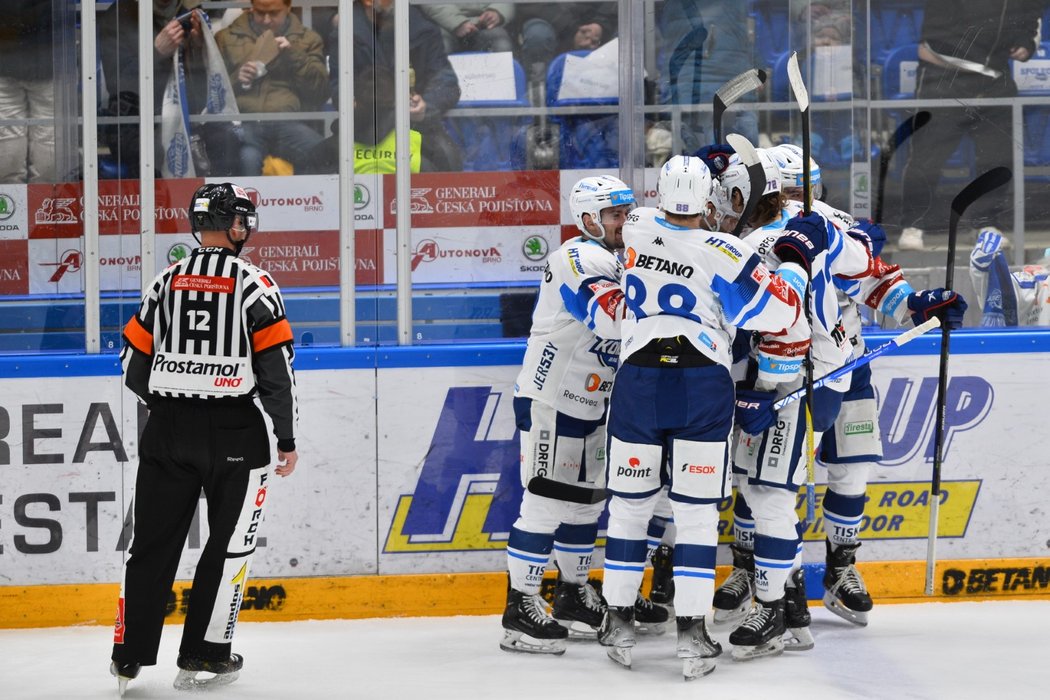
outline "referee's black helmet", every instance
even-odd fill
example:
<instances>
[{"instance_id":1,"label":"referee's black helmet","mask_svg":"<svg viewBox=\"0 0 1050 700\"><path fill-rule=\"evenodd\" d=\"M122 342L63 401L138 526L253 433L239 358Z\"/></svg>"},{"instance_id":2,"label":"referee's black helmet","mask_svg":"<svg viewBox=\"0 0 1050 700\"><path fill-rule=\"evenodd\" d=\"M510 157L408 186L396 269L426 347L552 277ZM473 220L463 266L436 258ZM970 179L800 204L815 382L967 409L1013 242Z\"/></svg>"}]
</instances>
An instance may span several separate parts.
<instances>
[{"instance_id":1,"label":"referee's black helmet","mask_svg":"<svg viewBox=\"0 0 1050 700\"><path fill-rule=\"evenodd\" d=\"M197 233L203 230L226 231L233 227L236 216L241 216L249 232L256 230L258 225L258 217L255 206L244 189L232 183L223 183L219 184L206 184L197 189L192 197L189 208L189 214L192 232Z\"/></svg>"}]
</instances>

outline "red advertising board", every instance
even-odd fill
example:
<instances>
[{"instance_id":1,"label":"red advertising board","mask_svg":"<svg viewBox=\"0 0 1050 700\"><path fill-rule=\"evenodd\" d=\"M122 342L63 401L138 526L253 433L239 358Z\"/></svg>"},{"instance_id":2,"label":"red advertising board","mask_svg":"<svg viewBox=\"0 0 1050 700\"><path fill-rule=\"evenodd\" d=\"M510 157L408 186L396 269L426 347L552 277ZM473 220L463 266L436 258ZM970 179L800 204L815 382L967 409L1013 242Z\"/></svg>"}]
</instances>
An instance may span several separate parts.
<instances>
[{"instance_id":1,"label":"red advertising board","mask_svg":"<svg viewBox=\"0 0 1050 700\"><path fill-rule=\"evenodd\" d=\"M484 227L546 225L559 224L560 208L559 175L557 171L426 173L413 175L411 182L411 202L412 226L422 228L461 227L479 226ZM385 227L396 228L394 175L386 175L383 186Z\"/></svg>"},{"instance_id":2,"label":"red advertising board","mask_svg":"<svg viewBox=\"0 0 1050 700\"><path fill-rule=\"evenodd\" d=\"M24 240L0 240L0 295L28 294L29 290L28 257L28 242Z\"/></svg>"},{"instance_id":3,"label":"red advertising board","mask_svg":"<svg viewBox=\"0 0 1050 700\"><path fill-rule=\"evenodd\" d=\"M281 288L316 286L337 286L339 282L339 231L282 231L278 232L259 232L251 237L240 255L270 273ZM383 271L382 231L360 229L356 234L356 284L372 285L381 283Z\"/></svg>"}]
</instances>

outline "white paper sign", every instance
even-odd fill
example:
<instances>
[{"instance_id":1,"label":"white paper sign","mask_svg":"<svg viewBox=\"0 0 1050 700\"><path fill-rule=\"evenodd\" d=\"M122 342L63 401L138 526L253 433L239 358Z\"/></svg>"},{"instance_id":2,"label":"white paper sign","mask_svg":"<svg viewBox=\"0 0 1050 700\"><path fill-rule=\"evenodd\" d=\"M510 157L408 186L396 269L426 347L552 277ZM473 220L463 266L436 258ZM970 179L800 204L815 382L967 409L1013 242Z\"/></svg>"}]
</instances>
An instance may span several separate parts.
<instances>
[{"instance_id":1,"label":"white paper sign","mask_svg":"<svg viewBox=\"0 0 1050 700\"><path fill-rule=\"evenodd\" d=\"M487 102L512 101L517 98L512 52L500 52L498 53L449 54L449 60L457 76L461 92L460 103L469 102Z\"/></svg>"},{"instance_id":2,"label":"white paper sign","mask_svg":"<svg viewBox=\"0 0 1050 700\"><path fill-rule=\"evenodd\" d=\"M614 39L586 56L567 55L565 60L562 81L558 96L559 100L578 99L610 99L613 104L618 100L619 77L618 70L618 40Z\"/></svg>"}]
</instances>

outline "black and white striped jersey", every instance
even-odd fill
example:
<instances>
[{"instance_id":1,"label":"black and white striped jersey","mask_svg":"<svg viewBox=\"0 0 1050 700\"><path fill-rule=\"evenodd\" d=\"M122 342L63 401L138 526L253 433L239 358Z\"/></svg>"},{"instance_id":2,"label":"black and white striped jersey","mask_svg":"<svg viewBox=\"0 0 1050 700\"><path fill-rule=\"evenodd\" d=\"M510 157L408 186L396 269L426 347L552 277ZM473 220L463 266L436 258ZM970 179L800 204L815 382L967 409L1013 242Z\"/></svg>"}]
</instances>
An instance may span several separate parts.
<instances>
[{"instance_id":1,"label":"black and white striped jersey","mask_svg":"<svg viewBox=\"0 0 1050 700\"><path fill-rule=\"evenodd\" d=\"M201 247L159 274L144 294L138 313L125 325L122 358L126 385L148 403L152 397L203 399L252 396L256 391L273 422L278 439L293 438L297 412L293 364L292 332L279 289L268 274L236 256L233 251L220 247Z\"/></svg>"}]
</instances>

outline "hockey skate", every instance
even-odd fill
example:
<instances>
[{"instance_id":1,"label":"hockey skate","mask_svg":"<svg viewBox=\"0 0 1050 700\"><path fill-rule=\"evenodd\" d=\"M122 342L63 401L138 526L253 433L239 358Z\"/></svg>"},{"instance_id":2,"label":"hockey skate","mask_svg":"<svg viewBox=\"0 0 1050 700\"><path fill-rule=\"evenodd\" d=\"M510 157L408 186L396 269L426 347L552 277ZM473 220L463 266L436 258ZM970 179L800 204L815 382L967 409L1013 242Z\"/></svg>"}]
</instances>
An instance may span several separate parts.
<instances>
[{"instance_id":1,"label":"hockey skate","mask_svg":"<svg viewBox=\"0 0 1050 700\"><path fill-rule=\"evenodd\" d=\"M784 621L787 631L783 638L785 651L803 651L812 649L815 644L810 628L811 618L805 586L805 575L802 569L798 569L791 574L789 584L785 589Z\"/></svg>"},{"instance_id":2,"label":"hockey skate","mask_svg":"<svg viewBox=\"0 0 1050 700\"><path fill-rule=\"evenodd\" d=\"M856 552L860 544L839 546L837 550L833 550L830 542L826 541L826 569L823 583L825 590L823 601L826 608L843 619L859 626L867 626L869 613L874 605L861 576L855 566Z\"/></svg>"},{"instance_id":3,"label":"hockey skate","mask_svg":"<svg viewBox=\"0 0 1050 700\"><path fill-rule=\"evenodd\" d=\"M732 654L735 661L746 661L766 656L773 656L781 654L784 648L783 635L785 631L783 598L773 601L766 601L756 598L754 605L747 613L741 625L731 633L729 640L734 646Z\"/></svg>"},{"instance_id":4,"label":"hockey skate","mask_svg":"<svg viewBox=\"0 0 1050 700\"><path fill-rule=\"evenodd\" d=\"M674 593L673 564L673 548L666 544L661 544L656 548L651 557L653 572L649 599L655 604L669 606L673 605Z\"/></svg>"},{"instance_id":5,"label":"hockey skate","mask_svg":"<svg viewBox=\"0 0 1050 700\"><path fill-rule=\"evenodd\" d=\"M606 608L605 601L589 583L575 584L559 580L555 594L552 615L557 622L568 630L568 639L582 639L593 640L597 638L597 631L603 620Z\"/></svg>"},{"instance_id":6,"label":"hockey skate","mask_svg":"<svg viewBox=\"0 0 1050 700\"><path fill-rule=\"evenodd\" d=\"M564 654L566 647L565 641L569 634L567 629L554 620L547 612L547 603L537 594L529 595L512 588L508 590L508 598L502 621L504 632L499 646L506 651L553 654L557 655Z\"/></svg>"},{"instance_id":7,"label":"hockey skate","mask_svg":"<svg viewBox=\"0 0 1050 700\"><path fill-rule=\"evenodd\" d=\"M178 690L202 690L230 684L236 680L243 665L243 657L238 654L231 654L229 658L224 660L204 660L185 656L180 654L177 660L179 670L174 682L174 688ZM198 673L209 673L214 675L209 677L201 678L196 677Z\"/></svg>"},{"instance_id":8,"label":"hockey skate","mask_svg":"<svg viewBox=\"0 0 1050 700\"><path fill-rule=\"evenodd\" d=\"M707 633L705 620L703 616L676 618L676 622L678 638L677 643L677 655L683 662L683 675L685 680L691 680L710 674L715 668L715 664L706 660L720 656L722 648L719 643L711 639Z\"/></svg>"},{"instance_id":9,"label":"hockey skate","mask_svg":"<svg viewBox=\"0 0 1050 700\"><path fill-rule=\"evenodd\" d=\"M634 605L634 620L637 633L647 635L660 635L666 631L666 624L670 617L668 610L643 597L639 592Z\"/></svg>"},{"instance_id":10,"label":"hockey skate","mask_svg":"<svg viewBox=\"0 0 1050 700\"><path fill-rule=\"evenodd\" d=\"M730 627L738 625L748 613L755 590L754 577L755 568L753 551L745 549L736 544L732 544L733 568L729 576L715 592L713 600L714 613L713 614L712 627Z\"/></svg>"},{"instance_id":11,"label":"hockey skate","mask_svg":"<svg viewBox=\"0 0 1050 700\"><path fill-rule=\"evenodd\" d=\"M632 658L632 650L636 642L635 638L634 617L635 610L633 606L614 607L609 605L598 633L598 640L601 645L607 647L607 655L615 662L627 668L631 668Z\"/></svg>"},{"instance_id":12,"label":"hockey skate","mask_svg":"<svg viewBox=\"0 0 1050 700\"><path fill-rule=\"evenodd\" d=\"M110 668L110 674L117 678L118 684L118 693L122 698L125 694L128 681L137 677L141 669L141 665L136 663L119 663L112 660Z\"/></svg>"}]
</instances>

